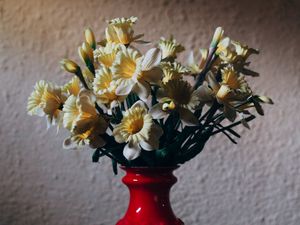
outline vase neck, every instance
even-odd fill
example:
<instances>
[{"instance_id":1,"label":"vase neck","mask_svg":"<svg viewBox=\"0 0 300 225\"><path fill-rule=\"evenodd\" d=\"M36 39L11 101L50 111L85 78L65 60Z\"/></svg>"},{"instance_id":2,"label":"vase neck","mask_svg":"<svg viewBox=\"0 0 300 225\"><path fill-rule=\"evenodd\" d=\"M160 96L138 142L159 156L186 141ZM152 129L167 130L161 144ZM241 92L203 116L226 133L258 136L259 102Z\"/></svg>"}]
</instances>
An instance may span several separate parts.
<instances>
[{"instance_id":1,"label":"vase neck","mask_svg":"<svg viewBox=\"0 0 300 225\"><path fill-rule=\"evenodd\" d=\"M180 224L174 214L171 207L169 197L169 193L172 186L176 183L177 179L173 174L173 171L177 168L123 168L126 172L126 174L122 180L124 184L128 187L130 194L130 200L127 212L124 217L122 221L130 221L132 225L139 224ZM150 223L142 223L137 221L147 220ZM160 223L156 223L159 221Z\"/></svg>"}]
</instances>

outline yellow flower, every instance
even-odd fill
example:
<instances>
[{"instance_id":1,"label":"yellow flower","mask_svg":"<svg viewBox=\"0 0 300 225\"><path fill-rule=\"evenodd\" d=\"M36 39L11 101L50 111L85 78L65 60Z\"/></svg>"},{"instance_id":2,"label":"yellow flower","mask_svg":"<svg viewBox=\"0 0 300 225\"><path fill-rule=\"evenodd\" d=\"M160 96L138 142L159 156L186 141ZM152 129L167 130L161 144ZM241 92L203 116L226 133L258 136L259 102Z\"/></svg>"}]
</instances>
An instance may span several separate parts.
<instances>
[{"instance_id":1,"label":"yellow flower","mask_svg":"<svg viewBox=\"0 0 300 225\"><path fill-rule=\"evenodd\" d=\"M108 124L102 116L98 114L95 108L94 101L95 100L90 92L85 90L80 92L78 97L71 95L67 100L63 108L64 114L63 121L64 127L71 131L71 136L64 141L64 148L72 148L76 146L90 145L90 147L95 148L101 147L105 145L105 142L101 136L101 135L105 133L108 126Z\"/></svg>"},{"instance_id":2,"label":"yellow flower","mask_svg":"<svg viewBox=\"0 0 300 225\"><path fill-rule=\"evenodd\" d=\"M158 45L162 52L162 59L164 59L168 57L172 57L176 58L176 54L181 52L184 51L184 47L181 44L177 43L175 39L171 36L169 39L161 38Z\"/></svg>"},{"instance_id":3,"label":"yellow flower","mask_svg":"<svg viewBox=\"0 0 300 225\"><path fill-rule=\"evenodd\" d=\"M212 90L207 92L208 95L214 94L217 100L220 104L224 105L224 113L225 117L229 119L230 121L234 121L236 117L236 109L233 107L240 102L246 101L248 97L251 96L252 92L250 88L244 78L244 76L240 75L231 67L222 70L222 82L220 83L216 80L215 75L210 72L207 76L208 83Z\"/></svg>"},{"instance_id":4,"label":"yellow flower","mask_svg":"<svg viewBox=\"0 0 300 225\"><path fill-rule=\"evenodd\" d=\"M110 21L108 26L106 29L105 33L107 42L110 42L124 44L126 45L137 39L133 36L134 32L132 28L133 24L137 21L137 17L131 17L129 18L117 18Z\"/></svg>"},{"instance_id":5,"label":"yellow flower","mask_svg":"<svg viewBox=\"0 0 300 225\"><path fill-rule=\"evenodd\" d=\"M43 106L42 101L42 97L47 87L48 83L43 80L41 80L35 84L34 91L33 91L28 99L27 108L28 114L31 115L44 116L45 114L42 107Z\"/></svg>"},{"instance_id":6,"label":"yellow flower","mask_svg":"<svg viewBox=\"0 0 300 225\"><path fill-rule=\"evenodd\" d=\"M179 63L176 62L172 63L168 62L164 62L160 64L163 72L163 77L162 81L164 84L171 80L177 79L181 79L183 75L189 73L189 70L183 66Z\"/></svg>"},{"instance_id":7,"label":"yellow flower","mask_svg":"<svg viewBox=\"0 0 300 225\"><path fill-rule=\"evenodd\" d=\"M62 87L63 92L65 92L69 95L72 95L77 96L79 93L81 88L80 85L80 79L79 81L78 77L73 77L70 82L69 82Z\"/></svg>"},{"instance_id":8,"label":"yellow flower","mask_svg":"<svg viewBox=\"0 0 300 225\"><path fill-rule=\"evenodd\" d=\"M123 46L121 51L117 53L116 59L112 67L112 73L118 85L116 92L117 95L128 95L133 90L142 100L146 100L149 95L151 90L150 83L155 83L159 82L162 76L162 72L158 66L161 60L161 53L159 49L153 48L147 51L145 55L143 56L137 51L130 48L126 48Z\"/></svg>"},{"instance_id":9,"label":"yellow flower","mask_svg":"<svg viewBox=\"0 0 300 225\"><path fill-rule=\"evenodd\" d=\"M29 115L46 116L48 128L50 125L57 124L59 127L61 122L62 116L62 108L65 101L67 97L62 91L60 87L56 87L56 86L50 83L43 81L39 81L35 86L34 90L28 99L27 110Z\"/></svg>"},{"instance_id":10,"label":"yellow flower","mask_svg":"<svg viewBox=\"0 0 300 225\"><path fill-rule=\"evenodd\" d=\"M158 97L159 102L150 109L150 112L154 119L159 119L167 117L172 111L177 111L184 125L188 125L190 126L199 124L197 118L193 115L193 111L199 107L200 103L200 99L199 95L200 89L194 90L190 84L187 81L174 79L176 80L171 80L162 86L163 89L159 92Z\"/></svg>"},{"instance_id":11,"label":"yellow flower","mask_svg":"<svg viewBox=\"0 0 300 225\"><path fill-rule=\"evenodd\" d=\"M47 117L48 126L51 125L58 124L59 127L62 121L62 115L63 117L62 111L63 105L67 98L67 96L62 92L61 88L50 84L48 84L42 96L41 102L41 106L44 112Z\"/></svg>"},{"instance_id":12,"label":"yellow flower","mask_svg":"<svg viewBox=\"0 0 300 225\"><path fill-rule=\"evenodd\" d=\"M107 43L105 47L100 47L94 51L94 55L95 61L102 65L107 67L111 67L115 59L116 55L120 48L120 44L108 43Z\"/></svg>"},{"instance_id":13,"label":"yellow flower","mask_svg":"<svg viewBox=\"0 0 300 225\"><path fill-rule=\"evenodd\" d=\"M187 66L193 76L197 75L202 72L206 63L208 56L208 50L206 49L201 49L199 50L201 57L202 58L198 61L200 62L196 61L195 60L193 52L190 52L187 62Z\"/></svg>"},{"instance_id":14,"label":"yellow flower","mask_svg":"<svg viewBox=\"0 0 300 225\"><path fill-rule=\"evenodd\" d=\"M60 62L62 69L63 69L68 72L76 74L76 72L77 74L79 70L80 72L80 67L74 62L72 60L66 59L61 60Z\"/></svg>"},{"instance_id":15,"label":"yellow flower","mask_svg":"<svg viewBox=\"0 0 300 225\"><path fill-rule=\"evenodd\" d=\"M147 111L146 107L142 101L138 101L129 109L125 112L121 123L114 128L113 132L116 142L121 143L127 143L124 148L123 153L125 157L129 160L133 160L139 156L142 148L148 151L154 150L159 148L159 139L162 134L162 129L157 125L153 121L151 115Z\"/></svg>"},{"instance_id":16,"label":"yellow flower","mask_svg":"<svg viewBox=\"0 0 300 225\"><path fill-rule=\"evenodd\" d=\"M119 96L116 94L117 82L114 80L110 69L104 67L99 70L96 70L96 76L93 83L93 89L98 101L103 104L108 105L108 108L111 109L116 106L119 102L123 102L126 96Z\"/></svg>"}]
</instances>

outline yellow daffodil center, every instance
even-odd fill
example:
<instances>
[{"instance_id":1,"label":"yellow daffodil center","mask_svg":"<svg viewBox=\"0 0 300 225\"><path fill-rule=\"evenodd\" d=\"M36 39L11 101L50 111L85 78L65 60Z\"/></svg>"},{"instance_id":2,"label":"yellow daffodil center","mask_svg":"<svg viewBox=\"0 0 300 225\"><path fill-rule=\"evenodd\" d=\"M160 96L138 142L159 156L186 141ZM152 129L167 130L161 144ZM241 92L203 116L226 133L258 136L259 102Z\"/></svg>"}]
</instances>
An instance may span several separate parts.
<instances>
[{"instance_id":1,"label":"yellow daffodil center","mask_svg":"<svg viewBox=\"0 0 300 225\"><path fill-rule=\"evenodd\" d=\"M166 93L167 97L171 99L177 104L182 105L186 105L190 102L192 95L192 89L191 85L187 82L182 80L170 80L163 87ZM171 105L175 103L170 102L173 103L169 105L172 107L170 108L174 107Z\"/></svg>"},{"instance_id":2,"label":"yellow daffodil center","mask_svg":"<svg viewBox=\"0 0 300 225\"><path fill-rule=\"evenodd\" d=\"M227 69L223 70L222 75L222 77L223 83L227 84L231 89L237 89L239 88L241 84L239 79L238 79L239 77L237 73L234 69L230 68L231 69Z\"/></svg>"},{"instance_id":3,"label":"yellow daffodil center","mask_svg":"<svg viewBox=\"0 0 300 225\"><path fill-rule=\"evenodd\" d=\"M143 118L135 118L133 119L127 120L125 124L125 128L129 134L135 134L139 132L143 127Z\"/></svg>"}]
</instances>

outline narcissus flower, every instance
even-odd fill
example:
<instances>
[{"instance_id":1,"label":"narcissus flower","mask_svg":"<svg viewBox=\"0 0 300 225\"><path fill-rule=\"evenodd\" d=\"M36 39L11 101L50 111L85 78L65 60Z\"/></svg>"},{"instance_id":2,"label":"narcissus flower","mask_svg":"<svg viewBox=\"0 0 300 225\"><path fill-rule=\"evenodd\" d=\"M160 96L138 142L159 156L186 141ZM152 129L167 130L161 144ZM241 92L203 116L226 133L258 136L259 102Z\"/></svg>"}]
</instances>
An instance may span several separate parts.
<instances>
[{"instance_id":1,"label":"narcissus flower","mask_svg":"<svg viewBox=\"0 0 300 225\"><path fill-rule=\"evenodd\" d=\"M143 100L147 99L151 91L150 83L155 83L159 82L162 76L162 71L158 66L161 60L161 53L159 49L153 48L147 51L145 55L143 56L137 51L130 48L121 47L122 50L117 54L116 59L112 67L112 72L115 80L117 80L117 84L118 86L116 90L116 95L128 95L132 91L136 93Z\"/></svg>"},{"instance_id":2,"label":"narcissus flower","mask_svg":"<svg viewBox=\"0 0 300 225\"><path fill-rule=\"evenodd\" d=\"M201 49L199 50L201 57L199 61L196 61L194 57L194 53L192 52L190 52L190 53L187 60L187 66L193 76L198 75L203 70L207 60L208 56L208 50L206 49Z\"/></svg>"},{"instance_id":3,"label":"narcissus flower","mask_svg":"<svg viewBox=\"0 0 300 225\"><path fill-rule=\"evenodd\" d=\"M189 70L180 64L181 63L176 62L170 63L172 62L163 62L162 61L161 66L163 73L163 77L162 81L163 83L167 83L168 81L178 79L182 79L182 76L189 73Z\"/></svg>"},{"instance_id":4,"label":"narcissus flower","mask_svg":"<svg viewBox=\"0 0 300 225\"><path fill-rule=\"evenodd\" d=\"M105 34L107 42L119 43L125 45L129 44L134 41L137 40L140 35L134 37L134 32L132 28L133 24L137 21L137 17L131 17L129 18L117 18L109 21L109 25L106 29Z\"/></svg>"},{"instance_id":5,"label":"narcissus flower","mask_svg":"<svg viewBox=\"0 0 300 225\"><path fill-rule=\"evenodd\" d=\"M77 96L79 93L81 88L80 83L80 79L79 81L78 77L73 77L69 82L62 87L63 92L65 92L69 95L72 95Z\"/></svg>"},{"instance_id":6,"label":"narcissus flower","mask_svg":"<svg viewBox=\"0 0 300 225\"><path fill-rule=\"evenodd\" d=\"M120 48L120 44L111 43L107 43L105 47L100 47L94 51L94 57L96 62L102 65L107 67L111 67L115 59L116 55Z\"/></svg>"},{"instance_id":7,"label":"narcissus flower","mask_svg":"<svg viewBox=\"0 0 300 225\"><path fill-rule=\"evenodd\" d=\"M43 106L42 99L44 93L46 89L48 84L46 81L42 80L38 82L37 82L34 87L34 91L33 91L28 99L27 107L27 111L29 115L31 115L44 116L45 114L43 110Z\"/></svg>"},{"instance_id":8,"label":"narcissus flower","mask_svg":"<svg viewBox=\"0 0 300 225\"><path fill-rule=\"evenodd\" d=\"M162 52L162 59L164 59L170 57L176 58L177 53L184 51L184 47L181 44L177 43L175 39L171 36L169 39L161 38L158 45Z\"/></svg>"},{"instance_id":9,"label":"narcissus flower","mask_svg":"<svg viewBox=\"0 0 300 225\"><path fill-rule=\"evenodd\" d=\"M138 101L129 109L124 113L121 123L114 128L113 132L116 142L121 143L127 143L124 148L123 153L128 160L132 160L136 158L140 155L142 149L149 151L158 149L159 145L159 139L162 134L162 129L157 125L153 122L151 114L148 113L145 105L142 101Z\"/></svg>"},{"instance_id":10,"label":"narcissus flower","mask_svg":"<svg viewBox=\"0 0 300 225\"><path fill-rule=\"evenodd\" d=\"M183 124L192 126L198 124L198 119L194 116L193 112L200 104L200 100L199 95L200 89L194 90L190 84L186 81L182 80L171 80L162 86L162 90L159 94L158 99L159 102L150 109L150 113L152 114L154 119L159 119L167 117L172 111L178 112L181 120Z\"/></svg>"},{"instance_id":11,"label":"narcissus flower","mask_svg":"<svg viewBox=\"0 0 300 225\"><path fill-rule=\"evenodd\" d=\"M236 117L236 109L233 107L240 102L245 101L250 95L251 97L252 92L250 88L244 78L244 76L240 75L231 67L222 70L222 82L220 83L216 80L215 75L210 72L208 73L207 78L210 88L211 86L211 91L206 92L209 95L214 94L217 100L220 104L224 105L224 111L225 117L229 119L230 121L234 121Z\"/></svg>"},{"instance_id":12,"label":"narcissus flower","mask_svg":"<svg viewBox=\"0 0 300 225\"><path fill-rule=\"evenodd\" d=\"M111 109L116 106L117 106L119 102L123 102L126 96L120 96L116 94L117 82L114 80L110 69L104 67L96 71L96 76L93 83L93 89L98 101L103 104L107 105L109 109Z\"/></svg>"},{"instance_id":13,"label":"narcissus flower","mask_svg":"<svg viewBox=\"0 0 300 225\"><path fill-rule=\"evenodd\" d=\"M69 96L63 108L64 115L63 120L64 127L71 131L71 136L64 141L64 148L72 148L77 146L81 146L88 145L93 148L101 147L105 145L105 140L100 136L105 133L109 124L106 121L101 115L97 113L94 102L95 100L91 93L88 91L81 91L78 97L72 96L74 95Z\"/></svg>"},{"instance_id":14,"label":"narcissus flower","mask_svg":"<svg viewBox=\"0 0 300 225\"><path fill-rule=\"evenodd\" d=\"M62 108L67 96L62 92L61 88L54 85L50 83L44 81L40 81L35 85L35 89L30 96L28 100L27 110L29 115L34 115L43 116L45 115L47 119L47 123L48 127L51 125L57 124L59 127L62 120Z\"/></svg>"}]
</instances>

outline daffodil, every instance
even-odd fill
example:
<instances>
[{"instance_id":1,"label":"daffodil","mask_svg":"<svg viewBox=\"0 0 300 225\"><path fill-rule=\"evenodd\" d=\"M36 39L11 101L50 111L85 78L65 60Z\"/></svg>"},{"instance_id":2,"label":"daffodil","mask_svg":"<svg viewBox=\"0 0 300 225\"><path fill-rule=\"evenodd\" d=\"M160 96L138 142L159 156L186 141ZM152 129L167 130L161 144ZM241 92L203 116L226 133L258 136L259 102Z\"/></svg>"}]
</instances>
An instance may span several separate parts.
<instances>
[{"instance_id":1,"label":"daffodil","mask_svg":"<svg viewBox=\"0 0 300 225\"><path fill-rule=\"evenodd\" d=\"M94 55L95 61L103 66L110 67L111 67L114 61L115 61L116 55L120 48L120 44L111 43L107 43L105 47L100 47L94 51Z\"/></svg>"},{"instance_id":2,"label":"daffodil","mask_svg":"<svg viewBox=\"0 0 300 225\"><path fill-rule=\"evenodd\" d=\"M236 117L236 110L234 107L240 102L246 101L248 97L251 96L252 92L250 88L244 78L244 76L240 75L231 67L222 70L222 81L220 84L216 79L214 73L208 73L207 77L209 85L211 88L211 92L207 92L210 96L212 91L213 95L214 94L218 102L224 106L224 111L225 117L229 119L230 121L234 121Z\"/></svg>"},{"instance_id":3,"label":"daffodil","mask_svg":"<svg viewBox=\"0 0 300 225\"><path fill-rule=\"evenodd\" d=\"M157 125L153 121L151 114L148 113L145 105L142 101L138 101L129 109L124 113L121 123L114 128L113 132L116 142L121 143L126 143L123 152L124 156L129 160L132 160L136 158L140 155L142 149L148 151L155 150L159 148L159 139L162 134L162 129Z\"/></svg>"},{"instance_id":4,"label":"daffodil","mask_svg":"<svg viewBox=\"0 0 300 225\"><path fill-rule=\"evenodd\" d=\"M31 115L44 116L45 114L42 107L43 107L42 97L48 85L48 84L46 81L42 80L38 82L37 82L34 87L34 91L31 94L28 99L27 107L27 111L29 115Z\"/></svg>"},{"instance_id":5,"label":"daffodil","mask_svg":"<svg viewBox=\"0 0 300 225\"><path fill-rule=\"evenodd\" d=\"M46 116L48 128L50 125L57 124L59 127L62 120L62 108L65 101L67 97L63 92L60 87L58 87L50 83L43 81L39 81L35 86L34 90L28 99L27 110L29 115Z\"/></svg>"},{"instance_id":6,"label":"daffodil","mask_svg":"<svg viewBox=\"0 0 300 225\"><path fill-rule=\"evenodd\" d=\"M64 127L71 131L71 136L64 141L64 148L72 148L76 146L81 146L88 145L93 148L101 147L105 145L105 141L101 136L107 131L108 124L102 115L98 114L95 108L95 104L94 103L95 99L92 94L88 91L81 91L77 97L73 95L69 96L63 107L64 116L63 117L63 123Z\"/></svg>"},{"instance_id":7,"label":"daffodil","mask_svg":"<svg viewBox=\"0 0 300 225\"><path fill-rule=\"evenodd\" d=\"M108 105L108 108L111 109L116 106L119 102L123 102L126 96L121 96L116 94L117 83L114 79L113 81L113 76L110 69L105 67L102 68L96 71L96 76L93 83L93 89L98 101L103 104Z\"/></svg>"},{"instance_id":8,"label":"daffodil","mask_svg":"<svg viewBox=\"0 0 300 225\"><path fill-rule=\"evenodd\" d=\"M202 72L206 63L208 56L208 50L206 49L201 49L199 50L201 57L199 61L196 61L194 57L194 53L192 52L190 52L190 53L187 60L187 66L193 76L197 75Z\"/></svg>"},{"instance_id":9,"label":"daffodil","mask_svg":"<svg viewBox=\"0 0 300 225\"><path fill-rule=\"evenodd\" d=\"M162 59L164 59L170 57L176 58L177 53L184 51L184 47L180 44L171 36L169 39L161 38L158 45L162 52Z\"/></svg>"},{"instance_id":10,"label":"daffodil","mask_svg":"<svg viewBox=\"0 0 300 225\"><path fill-rule=\"evenodd\" d=\"M129 18L116 18L112 20L110 20L108 26L105 31L106 39L107 43L111 42L114 43L127 45L134 41L138 39L141 35L135 36L134 37L134 32L132 28L133 24L137 21L137 17L131 17Z\"/></svg>"},{"instance_id":11,"label":"daffodil","mask_svg":"<svg viewBox=\"0 0 300 225\"><path fill-rule=\"evenodd\" d=\"M91 89L93 88L93 84L92 86L95 76L88 68L84 68L82 72L83 79L84 79L86 83L88 88Z\"/></svg>"},{"instance_id":12,"label":"daffodil","mask_svg":"<svg viewBox=\"0 0 300 225\"><path fill-rule=\"evenodd\" d=\"M43 110L47 118L48 126L56 124L57 124L59 127L62 121L62 115L63 117L62 108L64 103L67 98L67 96L63 92L60 87L50 84L48 84L44 91L44 92L41 99L41 107Z\"/></svg>"},{"instance_id":13,"label":"daffodil","mask_svg":"<svg viewBox=\"0 0 300 225\"><path fill-rule=\"evenodd\" d=\"M190 73L188 72L190 71L179 63L177 62L170 63L172 62L163 62L162 61L161 66L163 73L163 77L162 82L165 83L166 83L171 80L178 79L182 79L182 75Z\"/></svg>"},{"instance_id":14,"label":"daffodil","mask_svg":"<svg viewBox=\"0 0 300 225\"><path fill-rule=\"evenodd\" d=\"M161 60L161 53L159 49L153 48L147 51L145 55L143 56L137 51L130 48L125 48L124 45L118 53L116 59L112 67L112 73L117 83L118 86L116 90L116 95L128 95L132 91L136 93L143 100L147 99L151 91L150 83L155 83L159 82L162 76L161 70L158 66Z\"/></svg>"},{"instance_id":15,"label":"daffodil","mask_svg":"<svg viewBox=\"0 0 300 225\"><path fill-rule=\"evenodd\" d=\"M174 79L176 80L171 80L162 86L162 90L160 90L158 98L159 103L155 105L150 109L150 113L152 114L154 119L159 119L167 117L171 112L175 111L179 113L179 116L184 125L188 125L190 126L198 124L198 119L194 116L193 111L198 108L201 102L200 101L199 93L202 89L193 90L192 86L186 81L182 80L178 80Z\"/></svg>"},{"instance_id":16,"label":"daffodil","mask_svg":"<svg viewBox=\"0 0 300 225\"><path fill-rule=\"evenodd\" d=\"M79 81L78 77L73 77L69 82L62 87L63 92L65 92L69 95L72 95L77 96L79 93L81 88L80 83L80 79Z\"/></svg>"}]
</instances>

